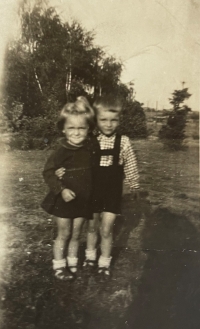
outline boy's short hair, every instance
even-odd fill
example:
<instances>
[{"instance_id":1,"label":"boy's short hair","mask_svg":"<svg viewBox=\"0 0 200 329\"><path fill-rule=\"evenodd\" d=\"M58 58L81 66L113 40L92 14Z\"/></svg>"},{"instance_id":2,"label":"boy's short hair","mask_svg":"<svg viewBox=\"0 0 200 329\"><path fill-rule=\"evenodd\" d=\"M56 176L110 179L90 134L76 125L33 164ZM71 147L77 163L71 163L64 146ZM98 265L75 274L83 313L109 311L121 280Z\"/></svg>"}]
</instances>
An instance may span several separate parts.
<instances>
[{"instance_id":1,"label":"boy's short hair","mask_svg":"<svg viewBox=\"0 0 200 329\"><path fill-rule=\"evenodd\" d=\"M122 103L121 99L112 95L103 95L105 96L100 96L96 98L93 104L93 108L94 108L96 114L99 110L109 111L110 112L117 113L121 114L120 113L122 109Z\"/></svg>"},{"instance_id":2,"label":"boy's short hair","mask_svg":"<svg viewBox=\"0 0 200 329\"><path fill-rule=\"evenodd\" d=\"M60 116L58 121L57 124L58 129L62 131L69 115L74 115L86 117L85 118L91 130L94 126L94 112L88 101L85 97L81 96L77 98L77 100L73 103L69 103L65 104L60 113Z\"/></svg>"}]
</instances>

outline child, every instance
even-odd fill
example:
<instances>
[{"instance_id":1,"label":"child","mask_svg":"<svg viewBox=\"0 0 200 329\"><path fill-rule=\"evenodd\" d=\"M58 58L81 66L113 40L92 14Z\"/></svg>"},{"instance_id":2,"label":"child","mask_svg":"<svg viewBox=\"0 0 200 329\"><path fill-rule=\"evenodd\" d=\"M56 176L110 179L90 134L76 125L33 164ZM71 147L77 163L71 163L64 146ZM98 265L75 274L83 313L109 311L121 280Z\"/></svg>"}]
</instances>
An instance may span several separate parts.
<instances>
[{"instance_id":1,"label":"child","mask_svg":"<svg viewBox=\"0 0 200 329\"><path fill-rule=\"evenodd\" d=\"M98 273L106 278L110 277L110 273L111 253L113 237L113 227L116 217L121 211L120 206L122 194L123 180L125 174L125 181L129 184L131 192L135 193L135 197L139 198L139 178L136 159L135 155L132 149L131 143L128 137L124 135L120 135L116 132L119 125L121 107L121 103L112 97L100 97L95 101L94 106L96 117L97 127L100 133L96 137L99 146L97 152L93 152L95 166L93 170L93 220L90 220L88 225L86 257L84 266L91 268L95 266L96 258L97 229L100 217L101 215L101 224L100 228L101 242L101 254L98 263ZM57 172L58 177L62 177L63 172L61 167Z\"/></svg>"},{"instance_id":2,"label":"child","mask_svg":"<svg viewBox=\"0 0 200 329\"><path fill-rule=\"evenodd\" d=\"M139 178L136 159L135 155L132 149L131 143L128 137L117 133L117 129L119 125L121 106L120 102L112 97L101 97L95 101L94 106L96 117L97 127L100 133L96 137L99 143L99 151L94 155L96 159L96 166L94 167L93 184L93 220L89 221L87 240L86 259L84 266L93 266L96 259L97 228L99 219L101 215L100 233L101 237L101 254L98 263L98 273L102 275L107 279L110 275L111 252L113 239L113 227L117 214L121 213L120 205L122 196L123 178L125 175L125 180L129 185L132 193L133 192L138 199L139 197L138 191L139 187Z\"/></svg>"},{"instance_id":3,"label":"child","mask_svg":"<svg viewBox=\"0 0 200 329\"><path fill-rule=\"evenodd\" d=\"M65 135L56 151L50 157L47 161L43 173L44 179L50 189L49 193L46 197L42 204L43 209L47 212L56 216L56 221L58 230L58 234L55 240L53 250L54 257L53 262L53 268L55 277L61 280L72 280L77 270L78 256L79 238L84 219L91 219L92 214L91 207L91 160L90 151L88 147L86 139L93 120L94 114L88 103L83 100L85 99L81 99L73 103L66 104L61 113L61 117L58 124L59 127ZM65 168L65 172L61 180L55 175L55 171L61 167ZM66 267L66 260L64 257L64 251L68 241L67 256L68 267Z\"/></svg>"}]
</instances>

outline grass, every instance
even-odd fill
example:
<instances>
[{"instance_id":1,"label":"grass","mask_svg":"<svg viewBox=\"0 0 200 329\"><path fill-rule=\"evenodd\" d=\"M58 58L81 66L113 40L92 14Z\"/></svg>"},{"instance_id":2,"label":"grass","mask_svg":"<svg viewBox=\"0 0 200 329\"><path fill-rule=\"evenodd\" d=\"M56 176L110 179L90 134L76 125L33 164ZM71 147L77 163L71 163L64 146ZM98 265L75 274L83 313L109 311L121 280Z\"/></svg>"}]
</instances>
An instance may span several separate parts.
<instances>
[{"instance_id":1,"label":"grass","mask_svg":"<svg viewBox=\"0 0 200 329\"><path fill-rule=\"evenodd\" d=\"M2 326L7 329L22 328L66 328L98 328L116 328L119 321L124 315L127 309L137 296L138 288L147 258L145 251L144 231L151 225L157 225L157 215L159 210L163 209L174 216L187 219L195 230L200 231L199 216L198 155L198 144L196 140L188 144L188 148L184 151L174 152L167 152L159 141L149 140L142 140L133 143L137 154L140 171L142 192L148 192L148 197L143 196L139 205L131 201L127 188L125 188L123 201L124 217L118 218L115 228L115 241L113 255L113 279L106 284L100 284L95 276L89 277L81 275L77 281L71 284L55 283L51 275L52 242L55 231L53 219L41 210L40 204L47 190L43 182L41 174L44 163L50 152L44 151L15 151L2 153L2 169L3 180L1 218L4 241L1 245L4 249L1 256L3 264L1 274L2 288ZM84 254L85 228L81 239L80 258ZM150 248L162 248L162 241L149 243ZM185 242L181 242L174 248L183 248ZM173 232L171 239L179 241ZM155 217L153 221L149 219Z\"/></svg>"}]
</instances>

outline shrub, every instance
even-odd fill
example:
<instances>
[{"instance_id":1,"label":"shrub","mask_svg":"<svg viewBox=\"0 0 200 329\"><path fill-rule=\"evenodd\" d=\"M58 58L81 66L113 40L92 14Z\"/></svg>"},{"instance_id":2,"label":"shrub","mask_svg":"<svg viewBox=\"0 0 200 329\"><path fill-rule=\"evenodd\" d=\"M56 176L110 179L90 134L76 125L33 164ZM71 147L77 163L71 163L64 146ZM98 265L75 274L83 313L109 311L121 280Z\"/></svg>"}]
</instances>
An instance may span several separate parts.
<instances>
[{"instance_id":1,"label":"shrub","mask_svg":"<svg viewBox=\"0 0 200 329\"><path fill-rule=\"evenodd\" d=\"M52 144L54 141L60 134L57 129L56 124L57 120L54 120L51 118L39 116L39 117L32 118L24 117L21 123L21 128L19 133L14 134L10 141L10 146L13 150L14 148L23 150L32 149L43 149Z\"/></svg>"},{"instance_id":2,"label":"shrub","mask_svg":"<svg viewBox=\"0 0 200 329\"><path fill-rule=\"evenodd\" d=\"M9 107L9 108L6 106L5 101L1 101L1 115L4 120L3 121L6 125L7 126L7 130L9 130L9 128L14 132L19 130L21 125L21 121L23 116L23 104L19 102L15 101L13 101Z\"/></svg>"},{"instance_id":3,"label":"shrub","mask_svg":"<svg viewBox=\"0 0 200 329\"><path fill-rule=\"evenodd\" d=\"M177 150L182 148L183 142L186 136L185 137L185 133L187 114L192 110L186 105L179 106L187 99L192 95L188 93L188 88L184 88L180 90L175 90L172 94L172 98L169 99L171 104L173 105L173 109L171 113L169 115L166 125L163 125L159 132L159 136L162 141L163 141L164 145L174 150Z\"/></svg>"},{"instance_id":4,"label":"shrub","mask_svg":"<svg viewBox=\"0 0 200 329\"><path fill-rule=\"evenodd\" d=\"M180 149L182 145L185 138L185 133L186 121L187 113L188 112L183 109L181 110L173 110L171 114L169 116L166 125L163 125L159 132L159 136L162 141L163 141L164 145L172 149L176 150Z\"/></svg>"},{"instance_id":5,"label":"shrub","mask_svg":"<svg viewBox=\"0 0 200 329\"><path fill-rule=\"evenodd\" d=\"M0 133L12 132L10 131L12 131L11 124L10 126L9 121L6 115L5 104L2 102L0 105Z\"/></svg>"},{"instance_id":6,"label":"shrub","mask_svg":"<svg viewBox=\"0 0 200 329\"><path fill-rule=\"evenodd\" d=\"M26 150L30 149L31 143L27 135L25 134L13 134L10 140L9 144L11 149Z\"/></svg>"},{"instance_id":7,"label":"shrub","mask_svg":"<svg viewBox=\"0 0 200 329\"><path fill-rule=\"evenodd\" d=\"M37 149L42 150L46 148L47 147L52 147L52 145L56 144L56 142L57 138L56 138L49 140L45 138L40 137L40 138L35 137L27 134L28 133L23 132L23 133L14 134L11 138L9 144L9 145L11 149L26 150Z\"/></svg>"},{"instance_id":8,"label":"shrub","mask_svg":"<svg viewBox=\"0 0 200 329\"><path fill-rule=\"evenodd\" d=\"M42 105L44 114L34 117L22 116L19 126L15 130L17 130L18 134L16 134L11 138L10 145L11 148L21 149L25 150L30 149L43 149L50 145L56 139L61 135L56 126L58 118L58 112L61 108L61 104L53 99L49 99L43 101Z\"/></svg>"},{"instance_id":9,"label":"shrub","mask_svg":"<svg viewBox=\"0 0 200 329\"><path fill-rule=\"evenodd\" d=\"M125 134L129 137L132 138L147 138L147 134L146 117L141 104L139 102L130 100L125 102L122 113L121 118L120 126L119 129L120 133Z\"/></svg>"}]
</instances>

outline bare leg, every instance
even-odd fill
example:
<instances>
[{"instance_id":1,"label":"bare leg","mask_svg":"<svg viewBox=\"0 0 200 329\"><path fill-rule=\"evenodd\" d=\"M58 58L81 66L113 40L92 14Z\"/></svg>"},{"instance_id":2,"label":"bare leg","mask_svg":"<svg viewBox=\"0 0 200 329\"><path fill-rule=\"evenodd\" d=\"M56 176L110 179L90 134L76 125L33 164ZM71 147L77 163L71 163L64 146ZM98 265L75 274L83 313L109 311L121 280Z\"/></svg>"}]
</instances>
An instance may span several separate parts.
<instances>
[{"instance_id":1,"label":"bare leg","mask_svg":"<svg viewBox=\"0 0 200 329\"><path fill-rule=\"evenodd\" d=\"M53 249L54 259L57 260L62 260L64 257L64 251L67 241L68 240L70 236L71 220L72 219L66 218L58 218L56 219L58 230L58 234L56 239L55 240Z\"/></svg>"},{"instance_id":2,"label":"bare leg","mask_svg":"<svg viewBox=\"0 0 200 329\"><path fill-rule=\"evenodd\" d=\"M94 250L96 247L98 235L97 237L98 230L98 227L100 214L98 213L94 213L93 215L93 219L88 221L87 239L87 250Z\"/></svg>"},{"instance_id":3,"label":"bare leg","mask_svg":"<svg viewBox=\"0 0 200 329\"><path fill-rule=\"evenodd\" d=\"M100 231L101 237L101 256L108 258L111 256L111 252L113 239L113 226L117 215L109 212L103 212L102 214L102 218Z\"/></svg>"},{"instance_id":4,"label":"bare leg","mask_svg":"<svg viewBox=\"0 0 200 329\"><path fill-rule=\"evenodd\" d=\"M54 255L53 264L53 268L55 272L55 277L61 280L73 280L73 275L68 271L67 273L66 266L66 260L64 257L64 252L66 245L67 242L70 236L71 223L71 219L61 218L57 218L58 234L56 239L55 240L53 250Z\"/></svg>"},{"instance_id":5,"label":"bare leg","mask_svg":"<svg viewBox=\"0 0 200 329\"><path fill-rule=\"evenodd\" d=\"M76 218L73 220L72 235L69 243L68 250L68 257L77 257L78 254L79 242L80 235L83 223L84 223L84 218Z\"/></svg>"}]
</instances>

